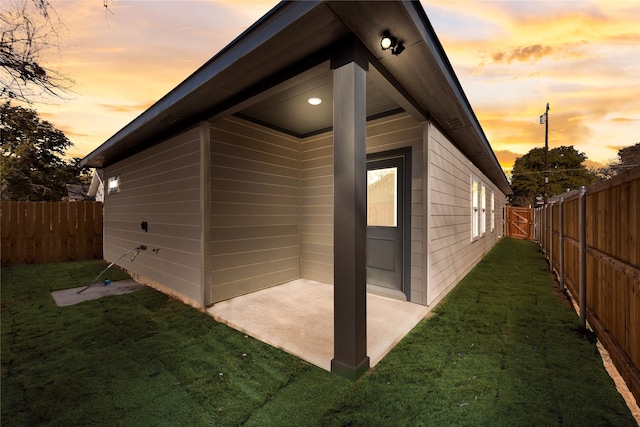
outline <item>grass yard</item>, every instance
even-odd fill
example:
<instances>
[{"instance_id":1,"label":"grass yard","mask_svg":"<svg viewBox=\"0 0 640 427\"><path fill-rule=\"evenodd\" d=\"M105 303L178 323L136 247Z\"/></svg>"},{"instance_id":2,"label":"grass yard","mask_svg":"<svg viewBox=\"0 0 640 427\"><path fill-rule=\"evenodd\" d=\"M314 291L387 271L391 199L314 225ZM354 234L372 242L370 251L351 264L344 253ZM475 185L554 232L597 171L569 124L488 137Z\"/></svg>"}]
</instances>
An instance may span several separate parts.
<instances>
[{"instance_id":1,"label":"grass yard","mask_svg":"<svg viewBox=\"0 0 640 427\"><path fill-rule=\"evenodd\" d=\"M421 322L377 367L354 384L215 322L212 318L151 289L60 308L54 304L50 291L86 285L105 267L102 262L95 261L2 268L2 348L1 421L3 426L60 425L272 426L343 425L381 426L458 425L481 426L526 426L530 425L631 426L636 424L603 367L594 343L578 332L577 318L561 295L557 293L543 257L533 243L504 239L452 292L428 320ZM116 280L125 276L111 269L104 278Z\"/></svg>"}]
</instances>

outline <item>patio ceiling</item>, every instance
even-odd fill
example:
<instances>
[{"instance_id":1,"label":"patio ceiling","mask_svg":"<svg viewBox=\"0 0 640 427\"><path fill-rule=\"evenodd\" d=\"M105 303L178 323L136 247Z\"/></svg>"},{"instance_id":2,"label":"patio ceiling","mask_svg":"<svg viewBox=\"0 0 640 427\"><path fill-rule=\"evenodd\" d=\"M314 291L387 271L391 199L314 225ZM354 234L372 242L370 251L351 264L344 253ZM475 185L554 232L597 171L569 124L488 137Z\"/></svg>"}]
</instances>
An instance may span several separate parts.
<instances>
[{"instance_id":1,"label":"patio ceiling","mask_svg":"<svg viewBox=\"0 0 640 427\"><path fill-rule=\"evenodd\" d=\"M239 117L282 131L297 137L305 137L330 130L333 125L333 76L328 63L324 63L307 72L301 74L294 84L284 83L274 88L268 98L261 100L237 113ZM403 111L400 105L393 99L375 82L381 78L375 71L367 75L366 110L367 117L378 117ZM313 97L321 100L320 105L312 105L307 101Z\"/></svg>"}]
</instances>

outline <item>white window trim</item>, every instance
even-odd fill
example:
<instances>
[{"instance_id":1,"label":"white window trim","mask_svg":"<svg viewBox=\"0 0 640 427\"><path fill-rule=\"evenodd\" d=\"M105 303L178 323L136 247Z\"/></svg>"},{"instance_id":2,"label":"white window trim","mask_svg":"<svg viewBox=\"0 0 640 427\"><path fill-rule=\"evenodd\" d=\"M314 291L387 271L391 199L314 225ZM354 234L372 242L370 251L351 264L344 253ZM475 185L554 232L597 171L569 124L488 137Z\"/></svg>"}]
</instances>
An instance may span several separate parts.
<instances>
[{"instance_id":1,"label":"white window trim","mask_svg":"<svg viewBox=\"0 0 640 427\"><path fill-rule=\"evenodd\" d=\"M471 241L478 240L480 236L479 229L479 196L480 182L478 178L472 175L471 182L471 186L470 190L471 194Z\"/></svg>"},{"instance_id":2,"label":"white window trim","mask_svg":"<svg viewBox=\"0 0 640 427\"><path fill-rule=\"evenodd\" d=\"M495 194L492 190L491 193L490 203L491 213L491 233L495 232Z\"/></svg>"},{"instance_id":3,"label":"white window trim","mask_svg":"<svg viewBox=\"0 0 640 427\"><path fill-rule=\"evenodd\" d=\"M480 213L480 233L483 237L486 233L486 216L486 212L487 208L486 203L486 188L484 184L481 184L480 199L480 208L481 206Z\"/></svg>"}]
</instances>

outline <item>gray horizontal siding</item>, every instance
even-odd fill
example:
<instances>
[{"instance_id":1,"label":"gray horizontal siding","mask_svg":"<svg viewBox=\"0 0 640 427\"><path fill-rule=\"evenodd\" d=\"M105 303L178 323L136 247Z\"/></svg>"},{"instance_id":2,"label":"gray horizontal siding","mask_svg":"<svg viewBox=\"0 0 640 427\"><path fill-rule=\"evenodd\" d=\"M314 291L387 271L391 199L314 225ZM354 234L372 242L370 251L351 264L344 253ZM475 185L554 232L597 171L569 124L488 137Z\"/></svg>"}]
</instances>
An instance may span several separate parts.
<instances>
[{"instance_id":1,"label":"gray horizontal siding","mask_svg":"<svg viewBox=\"0 0 640 427\"><path fill-rule=\"evenodd\" d=\"M239 119L222 119L211 126L210 259L211 272L210 299L212 303L289 281L300 277L299 196L299 145L296 139Z\"/></svg>"},{"instance_id":2,"label":"gray horizontal siding","mask_svg":"<svg viewBox=\"0 0 640 427\"><path fill-rule=\"evenodd\" d=\"M436 128L431 126L428 133L429 165L429 189L430 211L428 237L429 241L429 304L437 303L467 274L497 241L502 234L502 209L504 205L504 196L492 182L485 176ZM486 186L487 210L487 232L472 242L471 233L471 184L472 176L477 177L482 185ZM490 196L493 191L495 198L496 229L492 232L490 228Z\"/></svg>"},{"instance_id":3,"label":"gray horizontal siding","mask_svg":"<svg viewBox=\"0 0 640 427\"><path fill-rule=\"evenodd\" d=\"M200 142L198 129L193 129L108 167L105 172L107 177L120 174L120 194L105 195L104 249L105 260L114 261L128 250L141 244L147 245L148 249L137 256L134 262L130 262L128 256L118 263L133 273L161 284L191 301L201 303L200 278L200 183L199 176ZM148 221L148 232L144 232L140 226L141 221Z\"/></svg>"},{"instance_id":4,"label":"gray horizontal siding","mask_svg":"<svg viewBox=\"0 0 640 427\"><path fill-rule=\"evenodd\" d=\"M303 278L329 283L333 283L333 138L331 133L307 138L301 141L301 222L301 274ZM373 153L411 147L412 151L412 202L411 209L412 221L411 244L411 300L426 305L424 298L426 289L423 277L421 259L423 234L422 229L423 216L422 195L423 188L422 145L422 125L418 123L407 114L402 114L375 120L367 123L367 153Z\"/></svg>"},{"instance_id":5,"label":"gray horizontal siding","mask_svg":"<svg viewBox=\"0 0 640 427\"><path fill-rule=\"evenodd\" d=\"M300 179L301 202L300 223L301 277L312 280L333 284L333 138L331 132L322 135L306 138L301 141L301 154Z\"/></svg>"}]
</instances>

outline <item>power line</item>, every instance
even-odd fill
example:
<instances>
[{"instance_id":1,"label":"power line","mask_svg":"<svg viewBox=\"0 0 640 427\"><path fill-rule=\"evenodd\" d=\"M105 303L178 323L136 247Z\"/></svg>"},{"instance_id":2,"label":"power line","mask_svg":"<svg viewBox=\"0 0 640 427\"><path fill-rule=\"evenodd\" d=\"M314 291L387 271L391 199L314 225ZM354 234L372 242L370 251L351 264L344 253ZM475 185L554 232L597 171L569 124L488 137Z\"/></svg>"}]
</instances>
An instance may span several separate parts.
<instances>
[{"instance_id":1,"label":"power line","mask_svg":"<svg viewBox=\"0 0 640 427\"><path fill-rule=\"evenodd\" d=\"M557 173L575 171L587 171L588 173L588 170L584 168L577 168L575 169L570 169L552 170L548 170L548 173ZM517 173L514 175L525 175L538 174L542 174L546 171L540 170L542 171L526 172ZM514 174L513 170L512 169L511 173L512 177Z\"/></svg>"}]
</instances>

